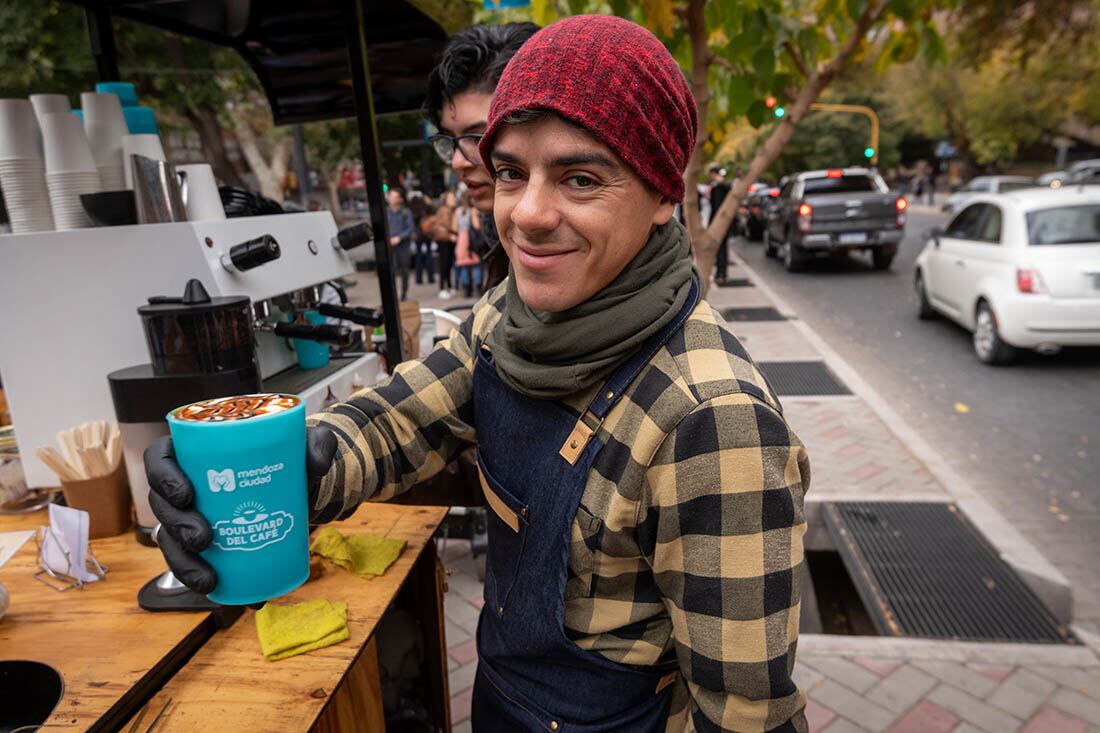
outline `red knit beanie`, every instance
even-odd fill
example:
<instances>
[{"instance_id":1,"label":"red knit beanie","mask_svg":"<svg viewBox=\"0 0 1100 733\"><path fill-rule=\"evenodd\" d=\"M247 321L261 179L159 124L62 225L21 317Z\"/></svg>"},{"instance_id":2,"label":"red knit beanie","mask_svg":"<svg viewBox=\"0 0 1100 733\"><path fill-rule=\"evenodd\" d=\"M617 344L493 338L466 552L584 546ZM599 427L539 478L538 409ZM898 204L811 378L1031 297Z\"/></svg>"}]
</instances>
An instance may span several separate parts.
<instances>
[{"instance_id":1,"label":"red knit beanie","mask_svg":"<svg viewBox=\"0 0 1100 733\"><path fill-rule=\"evenodd\" d=\"M694 146L697 129L696 105L684 75L666 48L650 31L630 21L613 16L583 15L563 19L540 30L527 41L509 62L495 91L488 118L488 127L480 143L481 156L492 172L490 152L507 116L522 110L551 110L584 129L610 148L645 181L667 199L680 202L684 194L683 174Z\"/></svg>"}]
</instances>

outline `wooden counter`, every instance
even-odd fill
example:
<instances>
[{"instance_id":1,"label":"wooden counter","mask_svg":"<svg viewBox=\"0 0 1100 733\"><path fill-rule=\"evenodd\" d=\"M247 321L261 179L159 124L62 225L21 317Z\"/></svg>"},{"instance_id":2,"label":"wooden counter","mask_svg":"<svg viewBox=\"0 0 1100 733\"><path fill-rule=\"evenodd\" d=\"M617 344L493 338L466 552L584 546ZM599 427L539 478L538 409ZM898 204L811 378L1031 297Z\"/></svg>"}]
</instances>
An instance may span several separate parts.
<instances>
[{"instance_id":1,"label":"wooden counter","mask_svg":"<svg viewBox=\"0 0 1100 733\"><path fill-rule=\"evenodd\" d=\"M401 591L418 615L424 638L427 689L437 730L450 730L442 608L442 577L431 538L447 513L444 507L399 506L369 503L348 520L333 525L343 532L363 532L407 540L408 548L383 576L367 581L328 564L324 575L279 600L283 604L319 598L348 602L349 641L277 662L266 662L260 651L251 609L230 627L216 632L211 614L149 613L137 608L136 593L143 583L164 569L159 550L139 546L131 535L92 542L96 557L111 568L106 580L60 594L33 579L35 546L31 540L0 571L0 579L11 591L11 609L0 625L0 658L28 658L50 663L62 673L67 691L48 724L91 730L116 729L148 702L140 731L146 728L168 699L172 701L155 730L339 731L378 730L381 712L373 634L382 616ZM0 530L19 528L19 524L0 517ZM22 522L23 526L45 523L44 517ZM148 683L157 678L158 693Z\"/></svg>"},{"instance_id":2,"label":"wooden counter","mask_svg":"<svg viewBox=\"0 0 1100 733\"><path fill-rule=\"evenodd\" d=\"M137 591L149 580L167 569L158 549L141 546L130 531L124 535L91 542L94 556L110 569L106 579L85 586L83 590L71 589L59 593L35 579L37 546L32 538L0 569L0 578L10 593L10 607L0 624L0 659L31 659L48 663L62 673L66 692L47 724L92 730L111 729L111 720L122 720L153 691L158 682L182 663L182 658L214 634L216 625L210 613L147 613L137 606ZM0 516L0 531L27 529L48 524L45 511L23 516Z\"/></svg>"}]
</instances>

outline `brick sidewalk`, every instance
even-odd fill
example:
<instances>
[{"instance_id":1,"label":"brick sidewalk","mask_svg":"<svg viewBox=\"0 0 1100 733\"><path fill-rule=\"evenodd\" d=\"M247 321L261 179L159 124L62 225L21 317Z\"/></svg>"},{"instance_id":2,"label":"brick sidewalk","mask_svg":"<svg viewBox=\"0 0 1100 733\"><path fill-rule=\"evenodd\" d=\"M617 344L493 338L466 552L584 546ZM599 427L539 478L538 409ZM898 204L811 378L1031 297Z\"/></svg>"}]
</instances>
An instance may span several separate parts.
<instances>
[{"instance_id":1,"label":"brick sidewalk","mask_svg":"<svg viewBox=\"0 0 1100 733\"><path fill-rule=\"evenodd\" d=\"M819 637L808 635L803 638L794 677L808 697L807 716L811 731L829 733L884 731L891 733L1015 733L1100 733L1100 665L1088 650L1079 646L1066 651L1040 646L1035 660L1020 660L1029 654L1018 645L990 645L917 642L919 653L898 654L899 643L884 639L878 651L873 638L861 637L857 654L816 648ZM441 556L449 574L445 609L451 692L451 710L455 733L468 733L471 696L477 661L474 639L482 591L468 540L441 540ZM846 638L830 636L828 646L842 650Z\"/></svg>"},{"instance_id":2,"label":"brick sidewalk","mask_svg":"<svg viewBox=\"0 0 1100 733\"><path fill-rule=\"evenodd\" d=\"M988 733L1100 733L1100 660L1086 647L980 644L803 634L794 676L808 697L807 713L811 730L838 733L857 731ZM782 397L787 418L811 454L813 477L809 503L841 499L905 499L945 501L952 497L930 470L859 397ZM454 731L470 731L469 712L476 661L474 638L482 591L468 541L448 540L440 553L450 574L445 608ZM819 353L789 321L733 323L730 327L757 361L822 359ZM758 287L713 288L707 297L716 308L769 306L774 305ZM360 273L352 297L354 305L377 305L377 284L373 273ZM411 286L410 297L419 299L422 307L449 307L464 301L438 299L435 286ZM733 266L730 277L744 277L744 272Z\"/></svg>"}]
</instances>

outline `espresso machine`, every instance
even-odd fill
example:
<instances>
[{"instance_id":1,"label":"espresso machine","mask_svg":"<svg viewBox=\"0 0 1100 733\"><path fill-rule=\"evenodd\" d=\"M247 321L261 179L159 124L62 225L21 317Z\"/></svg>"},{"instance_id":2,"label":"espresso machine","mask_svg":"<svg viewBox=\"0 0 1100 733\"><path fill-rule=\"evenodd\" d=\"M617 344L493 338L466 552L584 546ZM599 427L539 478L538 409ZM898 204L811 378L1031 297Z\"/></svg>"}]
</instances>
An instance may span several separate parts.
<instances>
[{"instance_id":1,"label":"espresso machine","mask_svg":"<svg viewBox=\"0 0 1100 733\"><path fill-rule=\"evenodd\" d=\"M36 447L53 444L57 431L91 420L115 416L107 374L151 361L139 308L150 305L150 296L181 293L189 280L197 280L212 298L243 297L251 309L256 365L263 390L299 395L309 411L317 411L334 399L346 399L356 387L373 385L384 376L379 356L359 350L337 352L322 368L301 369L294 339L346 344L356 324L375 325L382 315L370 309L348 308L326 294L327 284L355 271L347 251L370 240L369 226L362 225L339 231L329 212L308 212L204 221L187 221L0 236L0 304L9 316L0 332L0 368L29 487L56 486L56 476L34 456ZM324 323L302 323L299 315L308 310L327 317Z\"/></svg>"}]
</instances>

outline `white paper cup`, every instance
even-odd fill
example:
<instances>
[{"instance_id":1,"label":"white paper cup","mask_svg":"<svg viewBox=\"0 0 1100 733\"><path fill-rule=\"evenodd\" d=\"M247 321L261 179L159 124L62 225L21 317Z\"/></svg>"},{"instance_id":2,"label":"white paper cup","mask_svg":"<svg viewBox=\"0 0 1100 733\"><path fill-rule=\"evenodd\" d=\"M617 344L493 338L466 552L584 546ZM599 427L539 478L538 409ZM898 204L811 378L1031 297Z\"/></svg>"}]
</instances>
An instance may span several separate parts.
<instances>
[{"instance_id":1,"label":"white paper cup","mask_svg":"<svg viewBox=\"0 0 1100 733\"><path fill-rule=\"evenodd\" d=\"M34 94L30 96L30 100L39 123L41 122L41 118L44 114L55 113L71 113L72 110L69 98L65 95L61 94Z\"/></svg>"},{"instance_id":2,"label":"white paper cup","mask_svg":"<svg viewBox=\"0 0 1100 733\"><path fill-rule=\"evenodd\" d=\"M122 141L124 185L126 189L133 189L131 156L137 154L156 160L167 160L158 134L154 134L123 135Z\"/></svg>"},{"instance_id":3,"label":"white paper cup","mask_svg":"<svg viewBox=\"0 0 1100 733\"><path fill-rule=\"evenodd\" d=\"M184 201L189 221L224 220L226 216L212 169L209 164L192 164L175 167L180 181Z\"/></svg>"},{"instance_id":4,"label":"white paper cup","mask_svg":"<svg viewBox=\"0 0 1100 733\"><path fill-rule=\"evenodd\" d=\"M6 206L14 234L53 230L54 226L45 174L44 160L0 160L0 185L4 192Z\"/></svg>"},{"instance_id":5,"label":"white paper cup","mask_svg":"<svg viewBox=\"0 0 1100 733\"><path fill-rule=\"evenodd\" d=\"M44 144L47 173L90 172L98 176L96 162L80 119L70 113L47 113L42 116L42 137Z\"/></svg>"},{"instance_id":6,"label":"white paper cup","mask_svg":"<svg viewBox=\"0 0 1100 733\"><path fill-rule=\"evenodd\" d=\"M27 99L0 99L0 159L39 159L43 158L42 147L42 139L33 106Z\"/></svg>"},{"instance_id":7,"label":"white paper cup","mask_svg":"<svg viewBox=\"0 0 1100 733\"><path fill-rule=\"evenodd\" d=\"M97 165L102 173L106 173L114 180L114 169L122 169L122 138L129 133L118 95L111 93L102 93L86 92L81 95L84 127ZM121 179L118 183L120 189L122 184Z\"/></svg>"},{"instance_id":8,"label":"white paper cup","mask_svg":"<svg viewBox=\"0 0 1100 733\"><path fill-rule=\"evenodd\" d=\"M65 230L90 227L94 224L84 210L79 198L81 194L98 192L102 190L98 172L47 173L47 182L56 230Z\"/></svg>"},{"instance_id":9,"label":"white paper cup","mask_svg":"<svg viewBox=\"0 0 1100 733\"><path fill-rule=\"evenodd\" d=\"M125 189L125 179L121 165L115 166L109 166L99 165L98 170L102 186L104 191L115 191ZM121 160L121 152L119 157Z\"/></svg>"}]
</instances>

